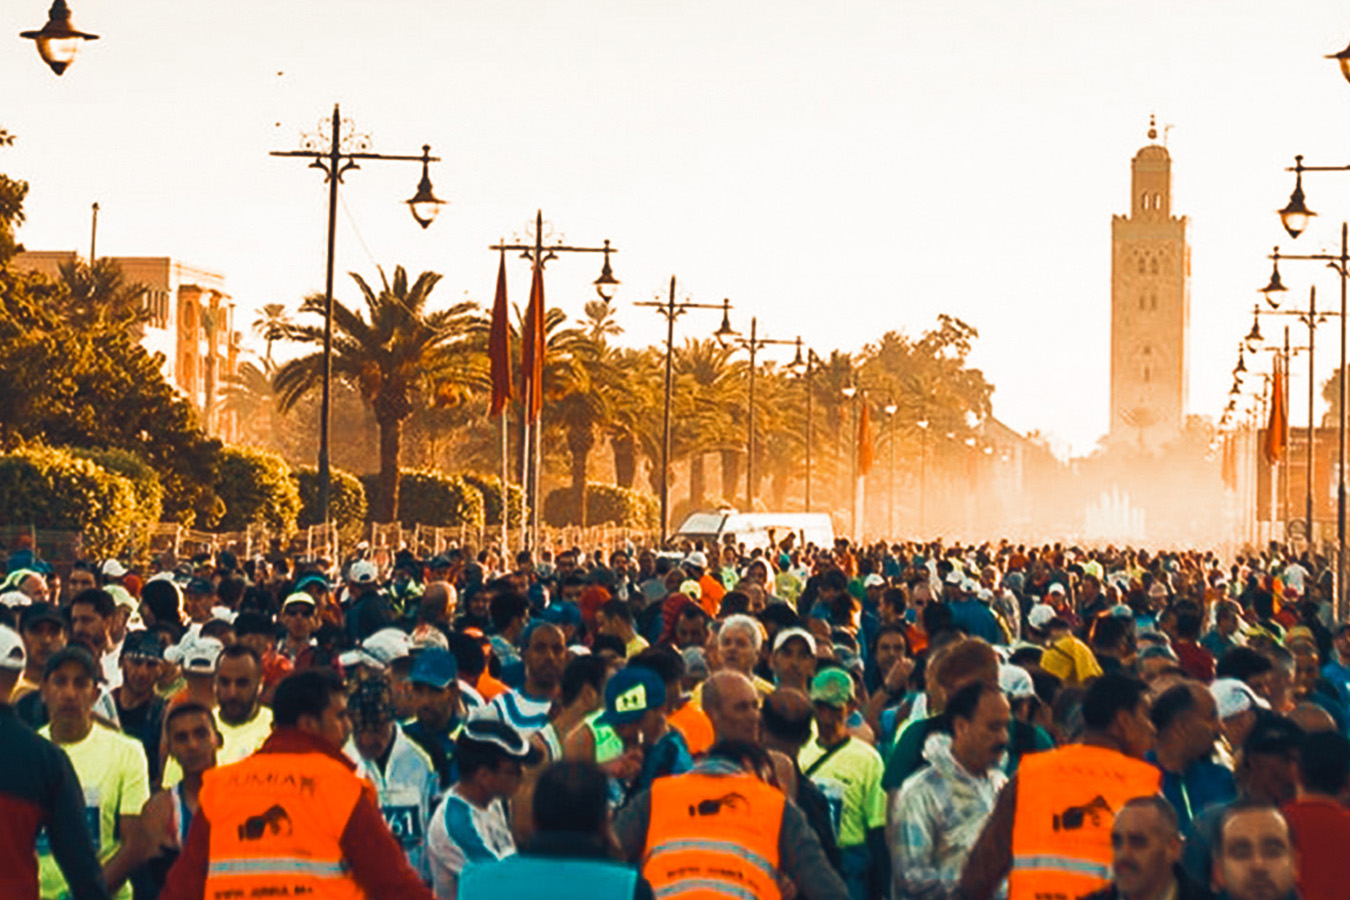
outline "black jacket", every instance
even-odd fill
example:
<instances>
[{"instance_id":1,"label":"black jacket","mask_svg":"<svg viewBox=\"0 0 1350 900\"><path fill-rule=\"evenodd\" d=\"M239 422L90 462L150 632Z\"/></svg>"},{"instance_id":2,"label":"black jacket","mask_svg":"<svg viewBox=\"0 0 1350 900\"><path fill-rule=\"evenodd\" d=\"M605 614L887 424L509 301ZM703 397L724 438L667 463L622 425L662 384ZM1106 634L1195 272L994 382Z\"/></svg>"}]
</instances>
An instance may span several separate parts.
<instances>
[{"instance_id":1,"label":"black jacket","mask_svg":"<svg viewBox=\"0 0 1350 900\"><path fill-rule=\"evenodd\" d=\"M1182 866L1178 864L1173 867L1177 885L1177 890L1175 900L1215 900L1215 896L1209 888L1191 879ZM1120 900L1117 888L1114 882L1107 887L1099 891L1083 896L1078 900Z\"/></svg>"}]
</instances>

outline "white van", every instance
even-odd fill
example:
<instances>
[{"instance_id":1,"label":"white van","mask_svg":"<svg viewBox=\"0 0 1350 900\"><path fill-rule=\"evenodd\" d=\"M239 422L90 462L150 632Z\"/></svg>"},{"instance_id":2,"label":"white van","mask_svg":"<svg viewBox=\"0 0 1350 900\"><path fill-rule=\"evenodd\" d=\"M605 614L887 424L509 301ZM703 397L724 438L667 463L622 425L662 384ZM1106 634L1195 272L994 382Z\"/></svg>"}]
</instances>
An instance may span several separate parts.
<instances>
[{"instance_id":1,"label":"white van","mask_svg":"<svg viewBox=\"0 0 1350 900\"><path fill-rule=\"evenodd\" d=\"M796 534L798 539L825 548L833 548L835 536L830 515L823 513L741 513L732 508L690 513L670 539L673 544L685 540L702 541L706 548L721 546L727 542L744 543L747 549L769 548L769 530L780 542L790 534Z\"/></svg>"}]
</instances>

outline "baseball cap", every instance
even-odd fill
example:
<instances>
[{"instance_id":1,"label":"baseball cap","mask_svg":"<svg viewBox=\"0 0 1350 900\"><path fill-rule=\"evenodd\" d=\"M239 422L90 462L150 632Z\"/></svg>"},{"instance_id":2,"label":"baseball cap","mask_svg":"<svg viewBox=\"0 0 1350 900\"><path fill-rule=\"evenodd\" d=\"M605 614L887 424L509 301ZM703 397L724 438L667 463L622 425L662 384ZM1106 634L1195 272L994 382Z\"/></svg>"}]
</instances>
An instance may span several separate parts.
<instances>
[{"instance_id":1,"label":"baseball cap","mask_svg":"<svg viewBox=\"0 0 1350 900\"><path fill-rule=\"evenodd\" d=\"M850 676L842 670L835 668L828 668L815 675L810 684L809 699L813 702L817 702L836 707L846 706L854 697L854 685Z\"/></svg>"},{"instance_id":2,"label":"baseball cap","mask_svg":"<svg viewBox=\"0 0 1350 900\"><path fill-rule=\"evenodd\" d=\"M57 607L53 603L33 603L23 610L20 617L20 632L25 631L43 622L52 622L63 628L68 628L68 623Z\"/></svg>"},{"instance_id":3,"label":"baseball cap","mask_svg":"<svg viewBox=\"0 0 1350 900\"><path fill-rule=\"evenodd\" d=\"M707 556L701 551L696 550L689 553L683 560L683 565L705 569L707 568Z\"/></svg>"},{"instance_id":4,"label":"baseball cap","mask_svg":"<svg viewBox=\"0 0 1350 900\"><path fill-rule=\"evenodd\" d=\"M1060 582L1052 582L1047 589L1047 594L1055 594L1064 595L1066 592L1065 588Z\"/></svg>"},{"instance_id":5,"label":"baseball cap","mask_svg":"<svg viewBox=\"0 0 1350 900\"><path fill-rule=\"evenodd\" d=\"M1235 678L1218 678L1208 687L1215 700L1220 719L1225 719L1250 709L1261 709L1266 710L1270 708L1268 702L1255 693L1245 682Z\"/></svg>"},{"instance_id":6,"label":"baseball cap","mask_svg":"<svg viewBox=\"0 0 1350 900\"><path fill-rule=\"evenodd\" d=\"M45 664L43 676L44 680L66 663L73 662L78 663L95 682L101 680L102 673L98 664L88 650L79 644L70 644L52 654Z\"/></svg>"},{"instance_id":7,"label":"baseball cap","mask_svg":"<svg viewBox=\"0 0 1350 900\"><path fill-rule=\"evenodd\" d=\"M358 560L352 563L348 571L347 580L352 583L359 584L374 584L378 578L378 570L374 563L368 560Z\"/></svg>"},{"instance_id":8,"label":"baseball cap","mask_svg":"<svg viewBox=\"0 0 1350 900\"><path fill-rule=\"evenodd\" d=\"M1028 624L1033 628L1037 630L1043 630L1050 621L1058 615L1052 606L1044 603L1038 603L1032 607L1027 616Z\"/></svg>"},{"instance_id":9,"label":"baseball cap","mask_svg":"<svg viewBox=\"0 0 1350 900\"><path fill-rule=\"evenodd\" d=\"M312 596L302 591L295 591L287 596L282 604L281 609L284 611L288 607L294 605L304 605L312 608L317 606L316 602Z\"/></svg>"},{"instance_id":10,"label":"baseball cap","mask_svg":"<svg viewBox=\"0 0 1350 900\"><path fill-rule=\"evenodd\" d=\"M157 637L149 632L129 633L123 644L120 658L128 658L158 660L163 658L163 649Z\"/></svg>"},{"instance_id":11,"label":"baseball cap","mask_svg":"<svg viewBox=\"0 0 1350 900\"><path fill-rule=\"evenodd\" d=\"M218 658L225 646L219 639L208 637L204 638L193 632L188 632L178 643L164 651L163 658L169 662L179 664L185 674L200 675L214 675Z\"/></svg>"},{"instance_id":12,"label":"baseball cap","mask_svg":"<svg viewBox=\"0 0 1350 900\"><path fill-rule=\"evenodd\" d=\"M0 605L13 609L27 607L31 602L31 597L23 592L16 590L11 590L0 593Z\"/></svg>"},{"instance_id":13,"label":"baseball cap","mask_svg":"<svg viewBox=\"0 0 1350 900\"><path fill-rule=\"evenodd\" d=\"M128 574L128 570L115 558L110 558L103 563L100 568L101 574L105 577L116 578L120 578Z\"/></svg>"},{"instance_id":14,"label":"baseball cap","mask_svg":"<svg viewBox=\"0 0 1350 900\"><path fill-rule=\"evenodd\" d=\"M330 587L328 580L322 573L308 573L300 577L296 582L294 588L298 593L307 587L314 585L320 586L324 591L328 591Z\"/></svg>"},{"instance_id":15,"label":"baseball cap","mask_svg":"<svg viewBox=\"0 0 1350 900\"><path fill-rule=\"evenodd\" d=\"M0 669L19 672L26 667L26 653L24 644L20 634L8 626L0 625Z\"/></svg>"},{"instance_id":16,"label":"baseball cap","mask_svg":"<svg viewBox=\"0 0 1350 900\"><path fill-rule=\"evenodd\" d=\"M945 583L952 585L960 585L964 579L964 577L960 571L954 568L945 578Z\"/></svg>"},{"instance_id":17,"label":"baseball cap","mask_svg":"<svg viewBox=\"0 0 1350 900\"><path fill-rule=\"evenodd\" d=\"M130 593L125 587L115 584L105 585L104 590L113 597L116 607L130 609L134 611L139 608L139 603Z\"/></svg>"},{"instance_id":18,"label":"baseball cap","mask_svg":"<svg viewBox=\"0 0 1350 900\"><path fill-rule=\"evenodd\" d=\"M999 687L1008 698L1014 700L1028 698L1034 696L1034 683L1029 673L1021 666L1004 663L999 666Z\"/></svg>"},{"instance_id":19,"label":"baseball cap","mask_svg":"<svg viewBox=\"0 0 1350 900\"><path fill-rule=\"evenodd\" d=\"M445 689L457 679L457 658L447 650L439 647L432 646L420 651L413 661L408 681L413 684L421 684L440 689Z\"/></svg>"},{"instance_id":20,"label":"baseball cap","mask_svg":"<svg viewBox=\"0 0 1350 900\"><path fill-rule=\"evenodd\" d=\"M884 586L886 582L880 574L872 573L867 575L863 582L864 589L876 586Z\"/></svg>"},{"instance_id":21,"label":"baseball cap","mask_svg":"<svg viewBox=\"0 0 1350 900\"><path fill-rule=\"evenodd\" d=\"M461 747L467 742L484 749L493 749L504 756L516 759L527 765L533 765L541 759L542 753L515 728L509 724L488 716L488 714L480 713L470 717L461 731L458 740Z\"/></svg>"},{"instance_id":22,"label":"baseball cap","mask_svg":"<svg viewBox=\"0 0 1350 900\"><path fill-rule=\"evenodd\" d=\"M209 579L197 578L191 578L187 583L184 589L186 593L201 595L215 595L216 591L214 584Z\"/></svg>"},{"instance_id":23,"label":"baseball cap","mask_svg":"<svg viewBox=\"0 0 1350 900\"><path fill-rule=\"evenodd\" d=\"M383 669L395 661L410 656L412 649L412 640L410 635L398 628L388 627L375 632L363 640L359 648L342 654L339 661L344 666L358 664Z\"/></svg>"},{"instance_id":24,"label":"baseball cap","mask_svg":"<svg viewBox=\"0 0 1350 900\"><path fill-rule=\"evenodd\" d=\"M1243 744L1243 753L1248 754L1279 754L1294 751L1302 744L1305 733L1303 729L1290 719L1274 713L1265 712L1258 715L1256 723Z\"/></svg>"},{"instance_id":25,"label":"baseball cap","mask_svg":"<svg viewBox=\"0 0 1350 900\"><path fill-rule=\"evenodd\" d=\"M799 627L793 627L780 630L775 637L772 648L773 652L778 652L791 638L799 638L805 641L810 652L814 656L817 651L817 645L814 635L807 630Z\"/></svg>"},{"instance_id":26,"label":"baseball cap","mask_svg":"<svg viewBox=\"0 0 1350 900\"><path fill-rule=\"evenodd\" d=\"M605 689L605 710L600 720L604 724L611 726L631 724L638 721L650 710L663 706L666 701L665 685L657 674L644 666L630 666L619 670L607 681Z\"/></svg>"},{"instance_id":27,"label":"baseball cap","mask_svg":"<svg viewBox=\"0 0 1350 900\"><path fill-rule=\"evenodd\" d=\"M680 584L679 591L692 600L696 601L700 599L702 592L699 583L693 580L686 580Z\"/></svg>"}]
</instances>

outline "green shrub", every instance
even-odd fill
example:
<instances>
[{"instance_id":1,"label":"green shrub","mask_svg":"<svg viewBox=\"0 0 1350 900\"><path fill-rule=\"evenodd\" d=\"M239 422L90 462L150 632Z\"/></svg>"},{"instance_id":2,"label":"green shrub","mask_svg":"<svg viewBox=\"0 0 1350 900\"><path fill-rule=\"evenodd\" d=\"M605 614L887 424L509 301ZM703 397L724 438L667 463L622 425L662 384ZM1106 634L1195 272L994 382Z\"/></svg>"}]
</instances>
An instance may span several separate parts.
<instances>
[{"instance_id":1,"label":"green shrub","mask_svg":"<svg viewBox=\"0 0 1350 900\"><path fill-rule=\"evenodd\" d=\"M106 449L94 450L79 448L69 448L72 455L93 461L107 471L122 476L130 481L137 499L137 514L141 522L151 524L160 522L163 516L164 488L157 471L140 455L132 451L120 449Z\"/></svg>"},{"instance_id":2,"label":"green shrub","mask_svg":"<svg viewBox=\"0 0 1350 900\"><path fill-rule=\"evenodd\" d=\"M108 471L89 459L77 458L68 451L38 446L0 455L0 524L81 532L83 552L93 558L120 555L138 542L136 532L138 504L135 488L128 478Z\"/></svg>"},{"instance_id":3,"label":"green shrub","mask_svg":"<svg viewBox=\"0 0 1350 900\"><path fill-rule=\"evenodd\" d=\"M243 446L227 446L222 448L215 492L225 504L225 512L218 527L225 532L242 531L252 525L264 525L284 538L294 533L301 503L297 487L290 475L289 467L282 457L273 453Z\"/></svg>"},{"instance_id":4,"label":"green shrub","mask_svg":"<svg viewBox=\"0 0 1350 900\"><path fill-rule=\"evenodd\" d=\"M366 520L368 508L366 488L356 476L336 468L330 468L329 516L337 525L340 532L345 534L359 531ZM316 468L306 466L292 472L292 478L296 483L301 502L298 524L301 528L321 524L318 514L318 473Z\"/></svg>"},{"instance_id":5,"label":"green shrub","mask_svg":"<svg viewBox=\"0 0 1350 900\"><path fill-rule=\"evenodd\" d=\"M586 524L590 526L608 524L632 528L657 528L659 524L659 504L651 495L609 484L588 483L586 494L587 511ZM543 508L545 523L554 527L580 524L574 502L574 494L569 486L549 492Z\"/></svg>"},{"instance_id":6,"label":"green shrub","mask_svg":"<svg viewBox=\"0 0 1350 900\"><path fill-rule=\"evenodd\" d=\"M420 525L445 527L463 525L471 529L480 530L484 527L484 498L477 488L458 475L449 475L433 470L401 470L399 485L399 521L406 526ZM361 480L369 494L375 490L378 475L365 475Z\"/></svg>"},{"instance_id":7,"label":"green shrub","mask_svg":"<svg viewBox=\"0 0 1350 900\"><path fill-rule=\"evenodd\" d=\"M473 474L464 474L463 479L477 489L482 496L484 503L485 524L490 527L501 525L501 480L499 476L484 476ZM508 482L507 488L508 502L508 525L512 528L520 527L524 514L524 496L519 484Z\"/></svg>"}]
</instances>

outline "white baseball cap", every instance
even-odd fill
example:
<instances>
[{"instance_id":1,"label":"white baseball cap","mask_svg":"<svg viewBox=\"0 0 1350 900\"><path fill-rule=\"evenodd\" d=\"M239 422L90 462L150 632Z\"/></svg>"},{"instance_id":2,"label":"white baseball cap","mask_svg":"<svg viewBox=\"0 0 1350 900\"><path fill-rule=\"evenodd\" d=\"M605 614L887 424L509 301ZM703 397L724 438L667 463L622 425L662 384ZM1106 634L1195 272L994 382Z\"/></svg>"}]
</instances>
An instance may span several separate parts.
<instances>
[{"instance_id":1,"label":"white baseball cap","mask_svg":"<svg viewBox=\"0 0 1350 900\"><path fill-rule=\"evenodd\" d=\"M349 569L347 579L350 583L363 584L371 584L376 582L378 578L378 569L372 561L362 559L352 563Z\"/></svg>"},{"instance_id":2,"label":"white baseball cap","mask_svg":"<svg viewBox=\"0 0 1350 900\"><path fill-rule=\"evenodd\" d=\"M808 647L810 653L814 656L817 651L816 639L808 630L798 627L792 627L781 630L777 633L774 640L772 650L776 652L785 645L787 641L795 637L803 639Z\"/></svg>"},{"instance_id":3,"label":"white baseball cap","mask_svg":"<svg viewBox=\"0 0 1350 900\"><path fill-rule=\"evenodd\" d=\"M1235 678L1218 678L1210 685L1209 689L1215 700L1220 719L1225 719L1251 709L1270 709L1269 703L1258 695L1244 682Z\"/></svg>"},{"instance_id":4,"label":"white baseball cap","mask_svg":"<svg viewBox=\"0 0 1350 900\"><path fill-rule=\"evenodd\" d=\"M0 594L0 605L10 608L15 609L30 605L31 599L28 595L20 591L12 590Z\"/></svg>"},{"instance_id":5,"label":"white baseball cap","mask_svg":"<svg viewBox=\"0 0 1350 900\"><path fill-rule=\"evenodd\" d=\"M110 558L103 563L100 569L101 573L104 577L115 578L120 578L128 574L128 570L115 558Z\"/></svg>"},{"instance_id":6,"label":"white baseball cap","mask_svg":"<svg viewBox=\"0 0 1350 900\"><path fill-rule=\"evenodd\" d=\"M23 641L18 632L8 626L0 625L0 669L19 672L23 671L26 665L26 653Z\"/></svg>"},{"instance_id":7,"label":"white baseball cap","mask_svg":"<svg viewBox=\"0 0 1350 900\"><path fill-rule=\"evenodd\" d=\"M706 569L707 567L707 556L701 551L696 550L691 552L684 558L683 563L689 566Z\"/></svg>"},{"instance_id":8,"label":"white baseball cap","mask_svg":"<svg viewBox=\"0 0 1350 900\"><path fill-rule=\"evenodd\" d=\"M184 674L211 675L215 673L219 656L224 649L223 643L218 639L209 637L201 638L197 632L187 632L177 645L165 649L164 660L180 665Z\"/></svg>"},{"instance_id":9,"label":"white baseball cap","mask_svg":"<svg viewBox=\"0 0 1350 900\"><path fill-rule=\"evenodd\" d=\"M365 638L358 649L346 651L338 658L342 666L363 665L379 670L383 670L396 660L409 657L413 648L412 636L398 628L383 628Z\"/></svg>"},{"instance_id":10,"label":"white baseball cap","mask_svg":"<svg viewBox=\"0 0 1350 900\"><path fill-rule=\"evenodd\" d=\"M1004 663L999 666L999 686L1003 693L1010 699L1022 699L1034 696L1034 683L1029 673L1022 666Z\"/></svg>"},{"instance_id":11,"label":"white baseball cap","mask_svg":"<svg viewBox=\"0 0 1350 900\"><path fill-rule=\"evenodd\" d=\"M880 574L872 573L867 575L863 582L864 588L869 588L875 586L884 586L886 582Z\"/></svg>"},{"instance_id":12,"label":"white baseball cap","mask_svg":"<svg viewBox=\"0 0 1350 900\"><path fill-rule=\"evenodd\" d=\"M1052 582L1047 589L1047 594L1057 594L1064 595L1066 592L1064 586L1058 582Z\"/></svg>"},{"instance_id":13,"label":"white baseball cap","mask_svg":"<svg viewBox=\"0 0 1350 900\"><path fill-rule=\"evenodd\" d=\"M1038 603L1032 607L1028 614L1028 622L1031 627L1038 630L1043 630L1050 620L1054 618L1058 615L1054 608L1047 604L1043 603Z\"/></svg>"}]
</instances>

